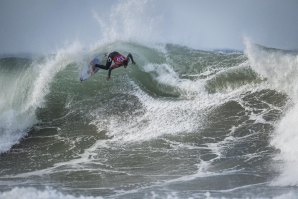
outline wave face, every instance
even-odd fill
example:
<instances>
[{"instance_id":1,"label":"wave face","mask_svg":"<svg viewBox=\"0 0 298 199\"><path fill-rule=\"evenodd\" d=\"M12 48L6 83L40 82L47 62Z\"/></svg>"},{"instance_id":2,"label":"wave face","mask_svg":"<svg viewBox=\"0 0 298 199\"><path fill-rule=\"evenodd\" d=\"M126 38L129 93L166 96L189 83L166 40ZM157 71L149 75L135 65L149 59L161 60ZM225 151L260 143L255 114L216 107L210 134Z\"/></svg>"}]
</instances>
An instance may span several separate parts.
<instances>
[{"instance_id":1,"label":"wave face","mask_svg":"<svg viewBox=\"0 0 298 199\"><path fill-rule=\"evenodd\" d=\"M53 197L84 198L189 198L212 197L216 198L263 197L297 197L297 190L288 185L296 185L296 168L291 163L295 158L295 118L296 112L295 93L295 67L296 55L290 52L269 49L248 43L245 53L236 51L203 51L172 44L151 46L132 42L113 42L100 45L90 51L84 50L77 44L50 56L36 59L10 58L1 58L0 63L1 100L0 105L0 151L0 183L1 197L13 196L21 194L27 197L38 198L40 194ZM79 80L81 68L91 59L115 48L123 54L131 52L138 64L113 70L111 81L106 81L107 71L101 70L93 77L82 83ZM285 74L280 67L288 67L294 71Z\"/></svg>"},{"instance_id":2,"label":"wave face","mask_svg":"<svg viewBox=\"0 0 298 199\"><path fill-rule=\"evenodd\" d=\"M74 45L67 49L60 50L56 56L44 58L36 60L32 60L25 58L21 58L13 57L0 59L0 83L1 87L0 110L0 128L1 132L0 137L0 153L9 150L12 145L14 144L27 133L30 128L37 122L36 114L35 113L37 109L43 106L44 98L48 93L50 84L57 73L64 68L71 59L69 57L74 49L79 48Z\"/></svg>"}]
</instances>

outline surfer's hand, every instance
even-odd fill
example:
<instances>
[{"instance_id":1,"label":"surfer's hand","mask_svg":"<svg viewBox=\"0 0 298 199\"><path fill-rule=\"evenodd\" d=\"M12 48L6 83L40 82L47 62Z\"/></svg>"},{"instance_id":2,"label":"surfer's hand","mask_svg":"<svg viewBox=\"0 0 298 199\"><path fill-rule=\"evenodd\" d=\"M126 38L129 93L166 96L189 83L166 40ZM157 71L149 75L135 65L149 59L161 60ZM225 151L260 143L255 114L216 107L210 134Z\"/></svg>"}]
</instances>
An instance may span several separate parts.
<instances>
[{"instance_id":1,"label":"surfer's hand","mask_svg":"<svg viewBox=\"0 0 298 199\"><path fill-rule=\"evenodd\" d=\"M133 60L132 63L134 66L136 64Z\"/></svg>"},{"instance_id":2,"label":"surfer's hand","mask_svg":"<svg viewBox=\"0 0 298 199\"><path fill-rule=\"evenodd\" d=\"M105 78L107 79L108 82L111 78L112 77L110 77Z\"/></svg>"}]
</instances>

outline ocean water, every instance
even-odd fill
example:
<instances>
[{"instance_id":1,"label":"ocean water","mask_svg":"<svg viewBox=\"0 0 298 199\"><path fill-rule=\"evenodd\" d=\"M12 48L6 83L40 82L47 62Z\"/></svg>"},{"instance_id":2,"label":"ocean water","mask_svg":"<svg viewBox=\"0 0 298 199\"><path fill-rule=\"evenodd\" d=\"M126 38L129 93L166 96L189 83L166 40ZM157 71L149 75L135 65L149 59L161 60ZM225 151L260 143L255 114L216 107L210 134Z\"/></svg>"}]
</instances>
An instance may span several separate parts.
<instances>
[{"instance_id":1,"label":"ocean water","mask_svg":"<svg viewBox=\"0 0 298 199\"><path fill-rule=\"evenodd\" d=\"M297 143L296 123L297 113L297 53L267 48L247 42L245 51L219 50L196 50L184 46L169 44L148 45L136 42L123 42L117 41L100 45L90 51L75 44L52 55L34 58L14 57L0 58L0 198L296 198L298 194ZM110 81L106 81L107 71L102 70L82 84L79 79L81 69L92 58L115 48L123 54L132 53L137 64L114 70Z\"/></svg>"}]
</instances>

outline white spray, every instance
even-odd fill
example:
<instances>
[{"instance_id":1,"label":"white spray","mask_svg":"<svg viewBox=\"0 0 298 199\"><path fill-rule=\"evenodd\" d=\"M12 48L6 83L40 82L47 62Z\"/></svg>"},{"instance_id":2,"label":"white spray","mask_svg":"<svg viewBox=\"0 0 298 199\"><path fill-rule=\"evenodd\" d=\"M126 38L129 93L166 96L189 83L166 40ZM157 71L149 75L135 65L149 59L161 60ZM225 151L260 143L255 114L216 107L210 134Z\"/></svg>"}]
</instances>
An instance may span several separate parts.
<instances>
[{"instance_id":1,"label":"white spray","mask_svg":"<svg viewBox=\"0 0 298 199\"><path fill-rule=\"evenodd\" d=\"M111 9L109 17L103 16L95 10L93 12L93 16L98 23L103 36L99 42L99 43L94 45L94 49L96 49L103 44L105 44L117 41L130 41L150 44L161 40L160 26L161 22L161 18L160 14L153 13L156 5L152 1L146 0L125 0L121 1L117 4Z\"/></svg>"}]
</instances>

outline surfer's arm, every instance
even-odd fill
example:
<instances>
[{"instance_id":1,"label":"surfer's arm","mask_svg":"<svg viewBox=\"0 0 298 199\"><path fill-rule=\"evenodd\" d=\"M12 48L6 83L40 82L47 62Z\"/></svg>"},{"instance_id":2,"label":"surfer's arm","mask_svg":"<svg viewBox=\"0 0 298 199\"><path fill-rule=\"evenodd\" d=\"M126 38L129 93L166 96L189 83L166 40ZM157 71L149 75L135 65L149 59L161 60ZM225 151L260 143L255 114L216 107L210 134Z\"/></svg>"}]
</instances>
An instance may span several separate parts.
<instances>
[{"instance_id":1,"label":"surfer's arm","mask_svg":"<svg viewBox=\"0 0 298 199\"><path fill-rule=\"evenodd\" d=\"M134 61L133 57L131 53L130 53L126 56L129 57L131 59L132 63L132 64L136 64Z\"/></svg>"},{"instance_id":2,"label":"surfer's arm","mask_svg":"<svg viewBox=\"0 0 298 199\"><path fill-rule=\"evenodd\" d=\"M121 66L122 65L113 64L115 65L113 65L109 68L107 80L109 80L111 78L111 74L112 70Z\"/></svg>"},{"instance_id":3,"label":"surfer's arm","mask_svg":"<svg viewBox=\"0 0 298 199\"><path fill-rule=\"evenodd\" d=\"M112 65L109 69L108 74L107 80L109 80L111 77L111 73L114 68Z\"/></svg>"}]
</instances>

